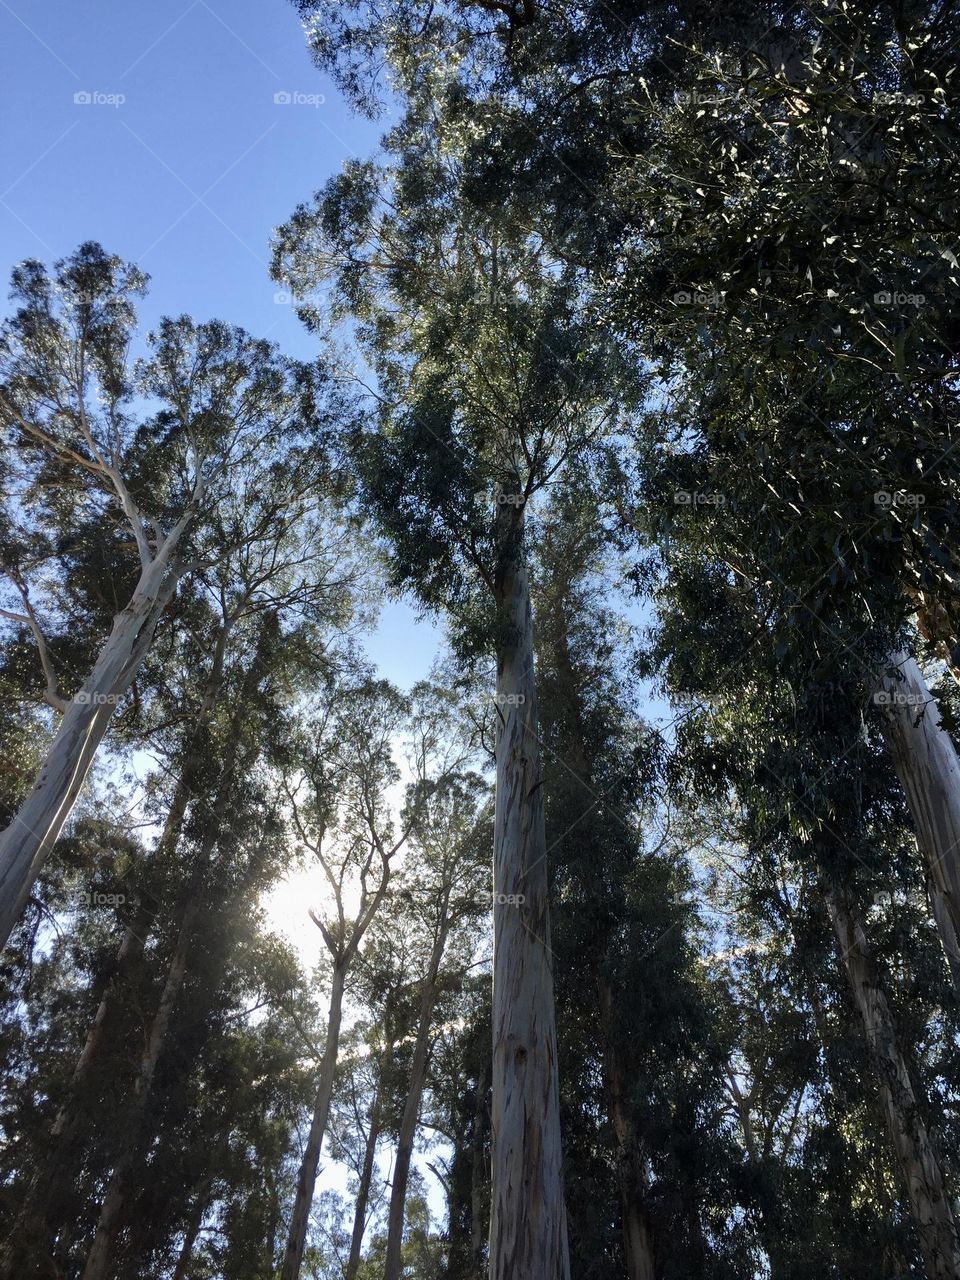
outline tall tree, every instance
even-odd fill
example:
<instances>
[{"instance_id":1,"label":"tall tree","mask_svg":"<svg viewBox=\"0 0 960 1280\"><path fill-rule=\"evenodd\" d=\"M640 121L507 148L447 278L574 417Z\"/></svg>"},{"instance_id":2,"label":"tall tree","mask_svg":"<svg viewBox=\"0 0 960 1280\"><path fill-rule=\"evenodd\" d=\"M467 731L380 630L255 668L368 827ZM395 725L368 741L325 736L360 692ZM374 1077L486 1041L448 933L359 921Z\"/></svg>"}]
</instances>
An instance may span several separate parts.
<instances>
[{"instance_id":1,"label":"tall tree","mask_svg":"<svg viewBox=\"0 0 960 1280\"><path fill-rule=\"evenodd\" d=\"M146 285L142 275L90 243L56 265L52 279L39 262L28 262L14 272L14 296L20 305L0 339L0 397L10 445L17 449L12 471L18 510L8 515L7 575L21 601L21 611L7 610L7 619L33 633L45 679L44 696L62 718L36 782L0 838L0 940L6 942L47 855L68 817L116 710L139 671L161 618L185 572L211 566L232 547L220 541L219 507L235 512L246 498L253 508L275 462L277 448L301 448L316 432L322 380L316 372L284 360L266 343L216 322L198 326L186 318L162 321L143 361L132 363L129 350L135 321L133 301ZM50 537L94 520L111 531L108 544L115 553L131 539L137 563L119 559L115 594L121 608L91 670L69 701L60 691L30 574L30 564L44 564ZM138 413L137 397L148 397L159 406L151 413ZM28 503L39 500L38 514L27 521Z\"/></svg>"}]
</instances>

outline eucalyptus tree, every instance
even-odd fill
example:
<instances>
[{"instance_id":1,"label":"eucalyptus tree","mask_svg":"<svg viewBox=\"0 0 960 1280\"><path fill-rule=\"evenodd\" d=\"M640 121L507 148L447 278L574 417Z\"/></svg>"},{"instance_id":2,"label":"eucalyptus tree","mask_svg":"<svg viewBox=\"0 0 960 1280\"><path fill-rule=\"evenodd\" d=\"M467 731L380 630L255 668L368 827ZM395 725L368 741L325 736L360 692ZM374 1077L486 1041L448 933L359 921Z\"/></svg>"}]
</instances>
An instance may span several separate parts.
<instances>
[{"instance_id":1,"label":"eucalyptus tree","mask_svg":"<svg viewBox=\"0 0 960 1280\"><path fill-rule=\"evenodd\" d=\"M436 727L426 727L412 706L390 685L358 670L354 682L339 681L320 696L302 722L300 749L289 759L284 790L297 845L318 866L326 908L310 912L328 952L330 972L329 1012L310 1128L301 1163L282 1267L282 1280L298 1280L302 1268L323 1141L327 1130L338 1059L347 979L373 922L386 905L399 857L410 840L422 829L447 781L459 769L460 749L438 737ZM395 738L403 737L407 748L405 785L395 757Z\"/></svg>"},{"instance_id":2,"label":"eucalyptus tree","mask_svg":"<svg viewBox=\"0 0 960 1280\"><path fill-rule=\"evenodd\" d=\"M950 1188L953 1172L936 1135L942 1126L926 1087L936 1077L918 1047L936 1025L951 1024L953 1003L945 991L946 970L929 956L929 933L918 943L926 984L934 984L923 1030L917 1030L899 991L904 978L868 937L863 901L867 894L888 891L894 879L905 879L914 900L923 896L923 877L907 855L905 814L889 784L889 768L882 749L879 724L865 714L859 662L841 643L825 652L817 619L804 626L795 618L790 643L781 642L782 623L768 606L762 584L733 580L723 565L702 566L686 545L675 543L662 589L663 619L659 645L671 689L713 701L685 719L677 734L677 760L690 784L732 806L734 826L761 870L775 854L802 872L801 882L833 930L886 1123L893 1162L913 1224L915 1251L929 1277L954 1276L960 1264ZM920 987L910 978L904 989L916 994ZM749 666L741 661L749 646Z\"/></svg>"},{"instance_id":3,"label":"eucalyptus tree","mask_svg":"<svg viewBox=\"0 0 960 1280\"><path fill-rule=\"evenodd\" d=\"M146 288L143 273L87 243L49 272L37 261L24 262L13 274L14 299L19 305L0 337L0 395L7 446L8 497L3 556L5 582L18 607L5 609L5 619L32 635L42 676L42 698L61 719L36 780L0 838L0 932L6 941L48 853L69 815L116 710L133 683L183 576L217 565L252 528L235 520L247 504L265 523L253 531L252 572L271 513L258 495L278 488L272 480L284 455L300 455L339 408L324 371L287 362L267 343L216 321L198 325L186 317L162 320L139 361L132 358L136 299ZM50 629L57 627L62 588L55 568L91 542L108 568L115 618L98 656L84 676L56 671Z\"/></svg>"},{"instance_id":4,"label":"eucalyptus tree","mask_svg":"<svg viewBox=\"0 0 960 1280\"><path fill-rule=\"evenodd\" d=\"M274 269L303 299L330 281L335 309L356 321L358 339L377 376L378 422L356 437L355 451L368 508L391 550L390 570L395 584L449 617L464 649L489 653L495 660L498 728L494 876L494 1046L492 1275L565 1277L568 1268L563 1210L545 836L543 822L533 635L527 565L529 542L536 539L536 504L546 488L604 434L615 432L621 414L637 400L638 386L616 348L578 315L576 280L545 258L540 246L507 220L477 216L461 198L457 138L436 136L426 111L391 140L398 162L390 169L352 162L309 207L300 208L279 235ZM302 311L310 324L319 313L308 301Z\"/></svg>"},{"instance_id":5,"label":"eucalyptus tree","mask_svg":"<svg viewBox=\"0 0 960 1280\"><path fill-rule=\"evenodd\" d=\"M444 994L457 991L474 956L477 921L489 908L486 868L490 830L482 780L468 777L451 783L434 797L429 813L411 843L409 872L404 876L401 898L410 905L408 919L395 921L416 939L413 979L419 994L404 1105L400 1119L391 1179L384 1280L400 1280L408 1182L433 1044L440 1033L436 1022L444 1020Z\"/></svg>"},{"instance_id":6,"label":"eucalyptus tree","mask_svg":"<svg viewBox=\"0 0 960 1280\"><path fill-rule=\"evenodd\" d=\"M466 191L480 205L509 206L515 218L547 239L555 255L582 267L598 315L631 338L681 400L678 412L721 458L735 452L754 461L773 555L752 556L755 573L776 572L830 628L842 622L851 589L887 636L887 649L864 664L864 684L886 702L891 752L931 874L931 900L952 966L960 952L960 765L902 625L908 615L956 675L959 608L956 587L956 294L957 122L952 15L942 4L861 4L787 10L770 3L611 7L598 0L564 6L405 3L399 21L395 6L300 0L313 53L361 109L375 115L385 98L378 68L385 59L407 100L429 91L436 111L471 137Z\"/></svg>"}]
</instances>

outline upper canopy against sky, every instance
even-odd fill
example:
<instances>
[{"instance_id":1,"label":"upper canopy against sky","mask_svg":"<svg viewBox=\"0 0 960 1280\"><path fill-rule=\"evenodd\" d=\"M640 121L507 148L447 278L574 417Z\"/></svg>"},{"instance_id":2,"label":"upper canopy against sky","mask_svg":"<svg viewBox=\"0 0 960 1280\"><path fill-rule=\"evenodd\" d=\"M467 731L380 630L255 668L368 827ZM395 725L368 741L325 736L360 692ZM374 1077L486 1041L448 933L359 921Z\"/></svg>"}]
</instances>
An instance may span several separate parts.
<instances>
[{"instance_id":1,"label":"upper canopy against sky","mask_svg":"<svg viewBox=\"0 0 960 1280\"><path fill-rule=\"evenodd\" d=\"M0 270L6 280L13 265L30 256L52 262L89 238L139 265L153 277L140 316L147 327L164 314L189 313L199 320L220 318L276 342L289 355L310 360L317 350L315 340L302 328L286 295L269 279L269 244L273 229L350 157L368 155L375 147L380 128L352 116L327 78L313 67L294 7L284 0L164 0L147 6L104 0L88 5L1 0L0 7L0 120ZM367 648L385 676L405 686L427 672L439 637L428 624L416 625L409 608L390 604Z\"/></svg>"}]
</instances>

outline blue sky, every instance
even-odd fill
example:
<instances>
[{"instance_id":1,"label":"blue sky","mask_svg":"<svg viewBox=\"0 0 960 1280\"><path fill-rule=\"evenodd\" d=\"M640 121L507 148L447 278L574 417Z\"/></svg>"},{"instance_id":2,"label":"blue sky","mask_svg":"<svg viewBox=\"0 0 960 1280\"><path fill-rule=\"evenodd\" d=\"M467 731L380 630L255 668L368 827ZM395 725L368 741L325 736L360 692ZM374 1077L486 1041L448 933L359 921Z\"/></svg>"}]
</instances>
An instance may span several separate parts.
<instances>
[{"instance_id":1,"label":"blue sky","mask_svg":"<svg viewBox=\"0 0 960 1280\"><path fill-rule=\"evenodd\" d=\"M12 265L28 256L52 261L88 238L141 265L153 278L141 313L147 327L163 314L189 313L198 319L221 318L277 342L286 353L306 359L316 354L314 344L268 276L269 246L272 230L352 155L367 155L375 148L380 127L352 116L329 81L312 65L295 10L287 0L159 0L151 4L98 0L94 4L52 0L40 5L22 0L0 0L0 272L6 282ZM426 673L439 639L434 627L416 623L409 607L390 604L367 648L386 676L404 685Z\"/></svg>"}]
</instances>

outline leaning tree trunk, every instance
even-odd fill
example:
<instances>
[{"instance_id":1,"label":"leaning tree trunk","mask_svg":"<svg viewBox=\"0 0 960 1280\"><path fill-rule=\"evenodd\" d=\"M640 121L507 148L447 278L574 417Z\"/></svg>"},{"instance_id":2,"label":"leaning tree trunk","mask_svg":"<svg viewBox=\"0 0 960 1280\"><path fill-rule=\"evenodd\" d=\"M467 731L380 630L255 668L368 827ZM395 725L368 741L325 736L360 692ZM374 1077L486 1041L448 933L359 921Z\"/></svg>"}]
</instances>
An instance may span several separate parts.
<instances>
[{"instance_id":1,"label":"leaning tree trunk","mask_svg":"<svg viewBox=\"0 0 960 1280\"><path fill-rule=\"evenodd\" d=\"M892 671L881 678L875 696L884 709L886 742L911 812L919 845L928 869L933 913L955 982L960 972L957 939L960 934L960 761L951 738L942 725L938 707L914 659L905 653L894 653L887 662Z\"/></svg>"},{"instance_id":2,"label":"leaning tree trunk","mask_svg":"<svg viewBox=\"0 0 960 1280\"><path fill-rule=\"evenodd\" d=\"M5 1246L0 1267L0 1280L16 1280L20 1273L17 1239L29 1218L39 1239L49 1239L51 1213L64 1184L72 1178L71 1161L65 1158L80 1127L83 1093L93 1065L99 1060L117 996L141 958L158 911L159 901L149 890L142 893L133 917L126 927L110 974L70 1080L68 1093L51 1126L49 1150L31 1178L24 1204ZM170 801L151 866L165 865L175 854L188 804L209 754L194 740L187 753ZM226 624L220 628L210 675L197 714L197 731L201 731L214 708L222 682L225 645L230 626Z\"/></svg>"},{"instance_id":3,"label":"leaning tree trunk","mask_svg":"<svg viewBox=\"0 0 960 1280\"><path fill-rule=\"evenodd\" d=\"M116 617L111 632L83 689L68 705L32 789L0 838L0 947L5 946L30 895L43 864L74 805L118 704L131 686L150 646L160 617L176 588L179 570L170 567L167 556L158 556L144 572L128 605Z\"/></svg>"},{"instance_id":4,"label":"leaning tree trunk","mask_svg":"<svg viewBox=\"0 0 960 1280\"><path fill-rule=\"evenodd\" d=\"M212 1172L204 1181L197 1193L185 1233L176 1268L172 1280L188 1280L192 1266L194 1248L208 1206L213 1180Z\"/></svg>"},{"instance_id":5,"label":"leaning tree trunk","mask_svg":"<svg viewBox=\"0 0 960 1280\"><path fill-rule=\"evenodd\" d=\"M494 851L493 958L492 1167L489 1280L569 1280L569 1265L560 1137L557 1046L550 941L545 831L529 586L518 537L505 554L497 574L498 618L496 790Z\"/></svg>"},{"instance_id":6,"label":"leaning tree trunk","mask_svg":"<svg viewBox=\"0 0 960 1280\"><path fill-rule=\"evenodd\" d=\"M326 1130L338 1056L346 967L339 963L334 965L327 1033L311 1127L298 1174L296 1193L281 1273L281 1280L299 1280L306 1241L310 1210L313 1199L323 1139Z\"/></svg>"},{"instance_id":7,"label":"leaning tree trunk","mask_svg":"<svg viewBox=\"0 0 960 1280\"><path fill-rule=\"evenodd\" d=\"M382 1079L378 1083L371 1108L368 1132L364 1152L364 1157L354 1209L354 1218L349 1256L344 1271L344 1280L355 1280L360 1266L362 1246L367 1223L367 1210L372 1182L376 1150L381 1130L381 1110L383 1102L383 1084Z\"/></svg>"},{"instance_id":8,"label":"leaning tree trunk","mask_svg":"<svg viewBox=\"0 0 960 1280\"><path fill-rule=\"evenodd\" d=\"M894 1021L871 956L862 925L855 916L847 894L833 883L825 887L826 902L840 947L845 968L879 1078L881 1099L914 1218L928 1280L958 1280L960 1276L960 1242L939 1156L922 1119L909 1069L897 1042Z\"/></svg>"},{"instance_id":9,"label":"leaning tree trunk","mask_svg":"<svg viewBox=\"0 0 960 1280\"><path fill-rule=\"evenodd\" d=\"M402 1247L407 1185L429 1054L429 1042L437 991L437 977L446 942L449 925L446 916L449 890L443 906L443 920L433 946L423 987L408 1090L400 1125L392 1179L386 1255L383 1280L400 1280L402 1268Z\"/></svg>"}]
</instances>

